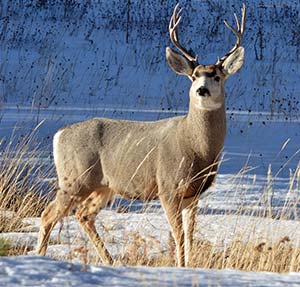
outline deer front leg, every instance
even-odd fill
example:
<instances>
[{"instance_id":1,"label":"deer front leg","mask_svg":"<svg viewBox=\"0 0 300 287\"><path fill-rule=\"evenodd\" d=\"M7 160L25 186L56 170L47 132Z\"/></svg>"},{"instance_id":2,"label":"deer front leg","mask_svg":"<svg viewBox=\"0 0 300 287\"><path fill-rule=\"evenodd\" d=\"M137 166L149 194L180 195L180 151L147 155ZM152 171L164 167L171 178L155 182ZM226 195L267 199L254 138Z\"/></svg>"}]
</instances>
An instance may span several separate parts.
<instances>
[{"instance_id":1,"label":"deer front leg","mask_svg":"<svg viewBox=\"0 0 300 287\"><path fill-rule=\"evenodd\" d=\"M184 238L185 260L185 267L190 266L191 260L191 253L193 242L193 236L195 225L195 219L197 211L198 196L194 197L192 197L187 199L183 199L183 207L182 214L183 220Z\"/></svg>"},{"instance_id":2,"label":"deer front leg","mask_svg":"<svg viewBox=\"0 0 300 287\"><path fill-rule=\"evenodd\" d=\"M185 262L184 255L184 236L182 220L182 204L181 199L177 196L170 196L170 194L164 195L164 194L159 196L161 203L169 223L172 231L173 236L175 240L176 248L177 266L180 267L184 267Z\"/></svg>"}]
</instances>

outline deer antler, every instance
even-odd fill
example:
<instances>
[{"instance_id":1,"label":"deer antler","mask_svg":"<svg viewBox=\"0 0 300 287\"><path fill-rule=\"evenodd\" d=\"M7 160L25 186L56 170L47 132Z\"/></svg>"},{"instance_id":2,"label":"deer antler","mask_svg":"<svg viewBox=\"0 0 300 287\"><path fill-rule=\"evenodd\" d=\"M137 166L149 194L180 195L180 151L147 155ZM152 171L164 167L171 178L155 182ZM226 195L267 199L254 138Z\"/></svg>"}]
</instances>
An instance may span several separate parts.
<instances>
[{"instance_id":1,"label":"deer antler","mask_svg":"<svg viewBox=\"0 0 300 287\"><path fill-rule=\"evenodd\" d=\"M217 64L222 64L226 59L229 56L238 49L241 45L242 37L244 32L246 16L246 7L244 3L243 6L241 9L242 15L241 22L239 22L238 18L236 13L234 13L237 29L236 29L227 22L227 20L224 20L224 22L227 28L228 28L236 35L237 39L235 46L228 52L225 56L218 60Z\"/></svg>"},{"instance_id":2,"label":"deer antler","mask_svg":"<svg viewBox=\"0 0 300 287\"><path fill-rule=\"evenodd\" d=\"M182 8L177 12L178 6L179 8L179 3L175 6L173 14L170 20L169 27L169 32L171 41L176 48L190 61L194 63L197 63L197 56L195 57L188 53L186 49L182 47L179 41L177 28L181 20L182 16L181 14L183 9Z\"/></svg>"}]
</instances>

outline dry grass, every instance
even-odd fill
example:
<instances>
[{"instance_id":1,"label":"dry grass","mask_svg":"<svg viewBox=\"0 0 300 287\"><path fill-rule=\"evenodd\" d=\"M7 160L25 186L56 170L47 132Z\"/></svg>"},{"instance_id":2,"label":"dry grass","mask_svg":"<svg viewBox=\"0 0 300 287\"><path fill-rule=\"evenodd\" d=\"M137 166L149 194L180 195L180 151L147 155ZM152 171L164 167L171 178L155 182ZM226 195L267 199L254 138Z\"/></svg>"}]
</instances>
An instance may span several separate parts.
<instances>
[{"instance_id":1,"label":"dry grass","mask_svg":"<svg viewBox=\"0 0 300 287\"><path fill-rule=\"evenodd\" d=\"M300 247L295 247L287 236L272 244L264 241L259 243L254 239L247 242L240 240L233 241L230 245L225 248L221 248L214 245L210 241L195 240L192 252L191 267L195 268L218 269L237 269L247 271L256 271L277 272L281 273L290 272L300 272ZM159 256L152 257L147 254L147 246L141 241L133 241L129 244L129 248L126 253L126 257L120 258L115 265L141 265L155 267L175 266L174 255L174 247L172 243L168 252Z\"/></svg>"},{"instance_id":2,"label":"dry grass","mask_svg":"<svg viewBox=\"0 0 300 287\"><path fill-rule=\"evenodd\" d=\"M216 245L207 240L195 239L192 250L191 267L195 268L218 269L237 269L247 271L259 271L285 273L288 272L300 272L300 246L291 241L289 237L285 236L274 242L263 240L259 240L254 235L246 241L239 235L233 235L233 240L226 246ZM137 232L133 232L124 248L125 252L115 261L115 266L122 266L126 265L135 266L162 267L168 267L175 266L175 246L173 238L169 235L168 250L164 253L153 255L152 250L152 244ZM98 260L91 256L95 251L89 250L85 245L76 249L72 254L72 258L79 258L83 264L102 264Z\"/></svg>"},{"instance_id":3,"label":"dry grass","mask_svg":"<svg viewBox=\"0 0 300 287\"><path fill-rule=\"evenodd\" d=\"M237 269L249 271L289 272L293 271L297 273L300 269L300 247L295 247L290 241L288 237L284 237L277 242L273 244L266 242L255 243L255 240L247 242L245 242L238 240L232 242L230 246L222 250L218 250L209 242L203 242L199 241L195 243L193 255L194 254L193 262L192 266L195 267L219 269Z\"/></svg>"},{"instance_id":4,"label":"dry grass","mask_svg":"<svg viewBox=\"0 0 300 287\"><path fill-rule=\"evenodd\" d=\"M50 195L43 195L43 178L48 178L50 170L46 168L41 160L42 154L35 138L36 129L28 135L22 136L18 138L11 138L7 143L3 138L0 142L0 199L0 232L8 232L20 230L24 225L22 219L28 217L39 216L44 207Z\"/></svg>"}]
</instances>

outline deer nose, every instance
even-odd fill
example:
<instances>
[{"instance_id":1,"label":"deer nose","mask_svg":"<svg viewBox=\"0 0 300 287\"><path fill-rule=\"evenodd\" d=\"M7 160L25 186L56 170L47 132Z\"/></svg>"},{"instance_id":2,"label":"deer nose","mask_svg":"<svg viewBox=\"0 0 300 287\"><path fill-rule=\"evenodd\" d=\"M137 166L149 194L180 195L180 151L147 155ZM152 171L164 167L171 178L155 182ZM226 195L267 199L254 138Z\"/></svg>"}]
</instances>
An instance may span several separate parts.
<instances>
[{"instance_id":1,"label":"deer nose","mask_svg":"<svg viewBox=\"0 0 300 287\"><path fill-rule=\"evenodd\" d=\"M209 91L206 87L202 86L201 87L197 89L197 94L200 96L210 96L210 95Z\"/></svg>"}]
</instances>

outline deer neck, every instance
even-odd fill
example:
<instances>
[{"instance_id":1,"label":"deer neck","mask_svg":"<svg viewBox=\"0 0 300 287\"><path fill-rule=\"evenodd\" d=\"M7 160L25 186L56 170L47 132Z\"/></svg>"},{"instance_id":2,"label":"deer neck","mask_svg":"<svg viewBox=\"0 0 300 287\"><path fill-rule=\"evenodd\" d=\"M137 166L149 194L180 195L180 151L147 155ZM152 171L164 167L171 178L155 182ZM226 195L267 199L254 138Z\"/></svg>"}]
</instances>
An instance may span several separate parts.
<instances>
[{"instance_id":1,"label":"deer neck","mask_svg":"<svg viewBox=\"0 0 300 287\"><path fill-rule=\"evenodd\" d=\"M212 161L217 159L223 147L226 131L226 115L224 103L221 108L212 111L204 110L200 110L191 104L190 103L189 111L183 122L182 127L184 129L183 133L185 136L183 140L189 145L193 152L197 154L208 161Z\"/></svg>"}]
</instances>

